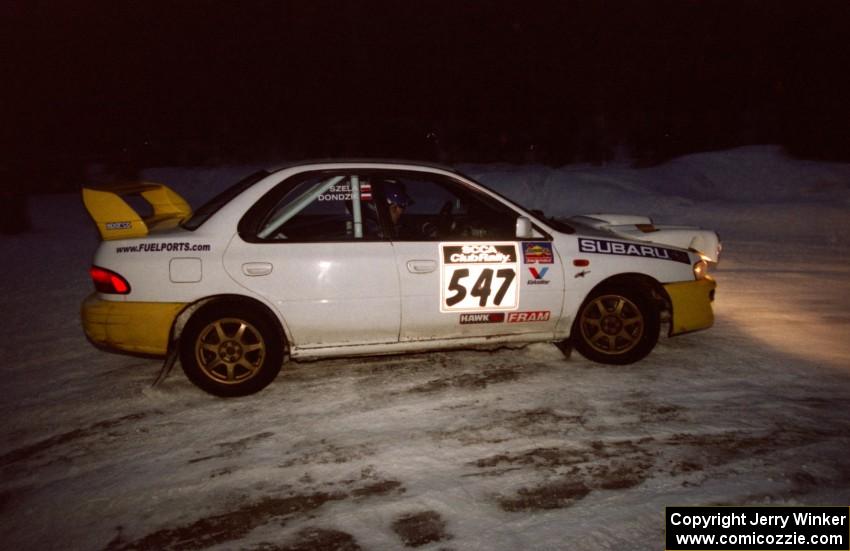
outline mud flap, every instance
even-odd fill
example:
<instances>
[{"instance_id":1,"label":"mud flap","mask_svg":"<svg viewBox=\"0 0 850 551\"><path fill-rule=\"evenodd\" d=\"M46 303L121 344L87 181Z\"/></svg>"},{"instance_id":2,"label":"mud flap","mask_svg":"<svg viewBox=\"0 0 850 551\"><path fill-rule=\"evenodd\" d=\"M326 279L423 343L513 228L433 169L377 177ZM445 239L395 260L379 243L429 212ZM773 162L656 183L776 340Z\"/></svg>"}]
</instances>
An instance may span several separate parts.
<instances>
[{"instance_id":1,"label":"mud flap","mask_svg":"<svg viewBox=\"0 0 850 551\"><path fill-rule=\"evenodd\" d=\"M564 355L566 359L570 359L573 348L572 341L569 339L563 339L565 340L556 341L553 343Z\"/></svg>"},{"instance_id":2,"label":"mud flap","mask_svg":"<svg viewBox=\"0 0 850 551\"><path fill-rule=\"evenodd\" d=\"M167 354L160 371L157 377L154 381L151 386L156 387L164 381L168 376L173 368L179 354L179 339L170 341Z\"/></svg>"}]
</instances>

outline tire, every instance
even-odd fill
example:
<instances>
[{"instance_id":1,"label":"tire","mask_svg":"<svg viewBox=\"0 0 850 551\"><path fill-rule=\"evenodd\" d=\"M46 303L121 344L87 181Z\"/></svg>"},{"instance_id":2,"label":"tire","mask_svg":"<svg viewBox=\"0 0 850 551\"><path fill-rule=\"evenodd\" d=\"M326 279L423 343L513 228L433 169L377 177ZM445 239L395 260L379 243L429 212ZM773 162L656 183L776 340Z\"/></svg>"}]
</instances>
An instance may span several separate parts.
<instances>
[{"instance_id":1,"label":"tire","mask_svg":"<svg viewBox=\"0 0 850 551\"><path fill-rule=\"evenodd\" d=\"M636 362L647 356L657 343L660 330L660 317L658 308L645 291L619 286L609 286L595 290L583 303L574 322L571 339L576 350L583 356L592 361L607 364L624 365Z\"/></svg>"},{"instance_id":2,"label":"tire","mask_svg":"<svg viewBox=\"0 0 850 551\"><path fill-rule=\"evenodd\" d=\"M244 396L258 392L270 384L281 370L285 345L285 338L277 322L271 315L260 308L238 300L220 300L203 305L187 322L180 338L180 359L184 373L197 386L208 393L222 397Z\"/></svg>"}]
</instances>

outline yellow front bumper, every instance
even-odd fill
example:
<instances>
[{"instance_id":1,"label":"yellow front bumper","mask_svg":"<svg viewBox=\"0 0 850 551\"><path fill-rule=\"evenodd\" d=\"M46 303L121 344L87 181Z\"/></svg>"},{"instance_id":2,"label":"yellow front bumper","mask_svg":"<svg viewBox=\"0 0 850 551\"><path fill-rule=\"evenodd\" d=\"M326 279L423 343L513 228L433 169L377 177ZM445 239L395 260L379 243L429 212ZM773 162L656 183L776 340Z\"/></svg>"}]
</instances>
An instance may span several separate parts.
<instances>
[{"instance_id":1,"label":"yellow front bumper","mask_svg":"<svg viewBox=\"0 0 850 551\"><path fill-rule=\"evenodd\" d=\"M716 283L710 276L705 279L687 282L681 282L665 284L664 287L671 300L672 317L669 332L671 336L707 328L713 325L714 317L711 303L714 299L714 292L716 288Z\"/></svg>"},{"instance_id":2,"label":"yellow front bumper","mask_svg":"<svg viewBox=\"0 0 850 551\"><path fill-rule=\"evenodd\" d=\"M121 302L105 301L98 297L96 292L84 299L81 309L82 325L87 336L95 345L126 352L157 355L167 354L168 341L174 320L185 304L179 303Z\"/></svg>"}]
</instances>

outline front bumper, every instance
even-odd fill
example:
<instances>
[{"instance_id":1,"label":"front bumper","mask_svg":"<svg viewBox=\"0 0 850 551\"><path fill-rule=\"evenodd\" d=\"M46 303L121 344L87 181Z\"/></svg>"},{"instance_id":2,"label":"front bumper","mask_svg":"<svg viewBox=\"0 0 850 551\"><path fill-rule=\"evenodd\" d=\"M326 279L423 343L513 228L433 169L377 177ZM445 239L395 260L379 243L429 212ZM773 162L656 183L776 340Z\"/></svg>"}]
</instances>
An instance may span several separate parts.
<instances>
[{"instance_id":1,"label":"front bumper","mask_svg":"<svg viewBox=\"0 0 850 551\"><path fill-rule=\"evenodd\" d=\"M84 299L81 309L82 324L86 335L95 345L124 352L157 355L166 355L171 328L175 319L185 305L181 303L121 302L106 301L100 298L96 292Z\"/></svg>"},{"instance_id":2,"label":"front bumper","mask_svg":"<svg viewBox=\"0 0 850 551\"><path fill-rule=\"evenodd\" d=\"M671 300L671 319L669 335L672 336L708 328L713 325L714 319L712 304L716 287L716 283L710 276L700 280L665 284L664 288Z\"/></svg>"}]
</instances>

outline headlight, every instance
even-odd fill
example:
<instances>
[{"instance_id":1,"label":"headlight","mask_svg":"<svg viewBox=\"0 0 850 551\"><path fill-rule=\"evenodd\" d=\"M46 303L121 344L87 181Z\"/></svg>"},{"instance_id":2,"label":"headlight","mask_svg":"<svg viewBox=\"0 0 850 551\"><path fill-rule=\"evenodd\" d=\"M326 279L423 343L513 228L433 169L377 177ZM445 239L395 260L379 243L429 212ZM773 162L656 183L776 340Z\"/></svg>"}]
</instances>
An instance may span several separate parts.
<instances>
[{"instance_id":1,"label":"headlight","mask_svg":"<svg viewBox=\"0 0 850 551\"><path fill-rule=\"evenodd\" d=\"M704 260L701 259L693 265L693 270L696 281L702 279L706 277L708 270L708 263Z\"/></svg>"}]
</instances>

